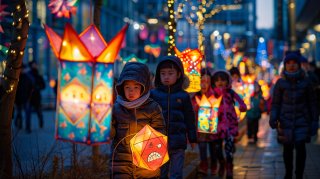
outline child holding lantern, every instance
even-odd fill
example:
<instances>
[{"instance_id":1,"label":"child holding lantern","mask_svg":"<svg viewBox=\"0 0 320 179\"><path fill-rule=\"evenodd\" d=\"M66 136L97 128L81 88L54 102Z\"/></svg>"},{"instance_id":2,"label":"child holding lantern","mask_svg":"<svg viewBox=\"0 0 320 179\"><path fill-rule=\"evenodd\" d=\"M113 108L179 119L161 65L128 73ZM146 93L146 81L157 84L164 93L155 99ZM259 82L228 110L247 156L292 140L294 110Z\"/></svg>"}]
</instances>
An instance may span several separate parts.
<instances>
[{"instance_id":1,"label":"child holding lantern","mask_svg":"<svg viewBox=\"0 0 320 179\"><path fill-rule=\"evenodd\" d=\"M153 171L140 168L133 165L132 157L132 153L129 142L131 138L147 124L158 131L163 132L165 127L164 119L162 115L161 108L159 104L149 97L151 84L148 66L141 63L135 62L129 62L124 67L121 73L116 86L117 97L113 108L112 119L112 125L111 136L113 140L112 146L113 156L111 163L111 178L117 179L128 178L126 179L135 178L159 178L160 174L160 169L155 170Z\"/></svg>"},{"instance_id":2,"label":"child holding lantern","mask_svg":"<svg viewBox=\"0 0 320 179\"><path fill-rule=\"evenodd\" d=\"M161 105L166 122L166 133L168 136L168 151L170 160L161 169L161 178L174 178L183 179L183 169L185 154L185 150L187 147L187 136L192 148L195 148L196 136L195 116L194 112L189 94L183 90L184 75L184 71L182 63L178 57L174 56L165 56L160 61L156 69L155 84L156 88L151 91L151 97ZM168 176L169 172L171 176Z\"/></svg>"},{"instance_id":3,"label":"child holding lantern","mask_svg":"<svg viewBox=\"0 0 320 179\"><path fill-rule=\"evenodd\" d=\"M222 141L217 134L209 133L205 133L201 132L198 128L197 136L200 156L200 163L198 171L201 173L207 174L208 170L207 151L207 147L209 146L210 159L211 169L211 175L216 175L218 171L217 170L217 160L219 160L220 167L219 170L219 176L223 176L225 169L225 160L223 155L222 146ZM213 90L211 87L211 74L209 68L205 68L201 70L201 91L197 92L193 98L192 99L193 106L195 111L196 117L198 121L198 124L200 120L198 115L200 106L199 102L203 95L208 99L210 99L213 95Z\"/></svg>"},{"instance_id":4,"label":"child holding lantern","mask_svg":"<svg viewBox=\"0 0 320 179\"><path fill-rule=\"evenodd\" d=\"M224 70L216 70L213 74L211 83L213 87L215 97L223 96L218 110L218 130L217 134L218 138L226 140L225 141L226 167L227 173L227 178L233 178L233 154L235 150L234 139L238 134L238 121L236 113L234 107L234 100L237 100L240 106L239 109L242 112L246 112L247 108L245 104L238 94L234 92L231 88L232 83L232 79L230 73Z\"/></svg>"}]
</instances>

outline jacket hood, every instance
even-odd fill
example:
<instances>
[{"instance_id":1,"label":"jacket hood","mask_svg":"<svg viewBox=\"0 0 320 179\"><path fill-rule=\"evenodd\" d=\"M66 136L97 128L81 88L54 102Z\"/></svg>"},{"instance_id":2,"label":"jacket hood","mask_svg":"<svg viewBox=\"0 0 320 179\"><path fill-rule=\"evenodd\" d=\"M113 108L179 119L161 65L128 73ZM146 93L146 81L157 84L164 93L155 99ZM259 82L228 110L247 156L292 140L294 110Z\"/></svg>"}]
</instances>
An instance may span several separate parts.
<instances>
[{"instance_id":1,"label":"jacket hood","mask_svg":"<svg viewBox=\"0 0 320 179\"><path fill-rule=\"evenodd\" d=\"M227 88L231 89L232 87L232 79L231 75L228 71L224 70L220 69L222 70L215 70L212 75L212 81L211 79L212 87L215 87L214 83L214 79L213 81L215 75L220 72L226 73L228 76L228 83Z\"/></svg>"},{"instance_id":2,"label":"jacket hood","mask_svg":"<svg viewBox=\"0 0 320 179\"><path fill-rule=\"evenodd\" d=\"M160 77L160 68L161 64L167 61L170 61L174 63L179 68L179 72L181 73L180 77L177 81L175 85L176 87L181 88L182 88L183 83L184 79L184 70L183 65L181 61L178 57L174 56L165 56L161 58L159 64L157 66L155 80L155 86L157 87L162 86L162 85Z\"/></svg>"},{"instance_id":3,"label":"jacket hood","mask_svg":"<svg viewBox=\"0 0 320 179\"><path fill-rule=\"evenodd\" d=\"M116 90L117 94L125 98L124 91L123 87L124 81L128 80L132 80L137 82L141 84L142 86L142 91L141 96L145 95L149 91L151 86L150 73L149 68L144 64L137 62L128 62L124 67L121 73L116 86Z\"/></svg>"},{"instance_id":4,"label":"jacket hood","mask_svg":"<svg viewBox=\"0 0 320 179\"><path fill-rule=\"evenodd\" d=\"M287 65L285 65L289 60L293 60L296 61L300 69L301 67L301 54L297 54L296 52L289 52L287 53L286 54L286 55L283 60L284 68L284 70L286 70L285 66Z\"/></svg>"}]
</instances>

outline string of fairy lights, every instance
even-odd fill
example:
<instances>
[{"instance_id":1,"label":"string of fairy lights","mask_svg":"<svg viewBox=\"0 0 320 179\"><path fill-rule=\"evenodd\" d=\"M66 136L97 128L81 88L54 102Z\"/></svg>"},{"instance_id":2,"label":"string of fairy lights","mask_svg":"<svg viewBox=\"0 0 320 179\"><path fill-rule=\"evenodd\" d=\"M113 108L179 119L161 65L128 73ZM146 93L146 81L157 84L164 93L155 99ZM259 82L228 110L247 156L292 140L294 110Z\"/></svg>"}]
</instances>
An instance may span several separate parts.
<instances>
[{"instance_id":1,"label":"string of fairy lights","mask_svg":"<svg viewBox=\"0 0 320 179\"><path fill-rule=\"evenodd\" d=\"M176 25L174 9L174 0L168 0L167 2L169 14L168 29L169 33L169 37L168 44L169 44L168 51L168 55L173 55L174 53L175 39Z\"/></svg>"},{"instance_id":2,"label":"string of fairy lights","mask_svg":"<svg viewBox=\"0 0 320 179\"><path fill-rule=\"evenodd\" d=\"M16 37L16 39L12 39L9 51L7 58L8 59L6 64L5 71L2 77L6 83L5 82L4 88L6 92L7 93L11 93L18 82L18 80L15 76L16 70L20 70L21 68L21 64L16 64L20 62L19 61L18 59L23 57L24 53L24 49L19 49L21 48L21 44L26 43L28 37L27 33L29 32L22 30L27 27L24 26L30 26L28 18L29 16L29 12L26 8L25 4L19 4L15 6L15 10L10 14L13 18L13 20L12 25L14 29L13 33L13 37ZM11 59L13 60L8 60Z\"/></svg>"},{"instance_id":3,"label":"string of fairy lights","mask_svg":"<svg viewBox=\"0 0 320 179\"><path fill-rule=\"evenodd\" d=\"M236 4L226 5L215 5L214 1L212 0L201 0L200 4L194 5L192 1L188 0L184 0L183 2L179 3L177 7L177 11L174 11L174 0L168 0L169 18L169 23L168 21L169 29L169 46L168 53L170 56L173 47L174 46L174 35L172 35L172 30L176 31L176 24L175 19L171 18L174 17L178 20L179 19L185 18L188 23L192 26L195 26L196 29L198 29L198 47L202 53L203 52L205 51L203 43L205 39L203 33L205 22L208 19L220 12L224 10L231 10L240 9L241 5L236 3L241 3L241 0L235 0L234 3ZM186 7L191 7L191 12L189 13L184 13L185 6ZM188 6L185 5L188 3ZM208 10L211 9L210 11Z\"/></svg>"}]
</instances>

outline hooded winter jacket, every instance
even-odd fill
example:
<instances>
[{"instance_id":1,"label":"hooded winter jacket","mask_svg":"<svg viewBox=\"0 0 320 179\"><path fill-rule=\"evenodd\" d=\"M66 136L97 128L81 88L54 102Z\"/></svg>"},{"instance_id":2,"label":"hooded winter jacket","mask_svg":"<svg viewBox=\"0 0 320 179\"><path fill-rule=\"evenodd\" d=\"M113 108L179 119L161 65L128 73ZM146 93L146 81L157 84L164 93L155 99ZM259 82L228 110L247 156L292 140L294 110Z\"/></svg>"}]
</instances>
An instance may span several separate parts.
<instances>
[{"instance_id":1,"label":"hooded winter jacket","mask_svg":"<svg viewBox=\"0 0 320 179\"><path fill-rule=\"evenodd\" d=\"M161 59L158 65L156 70L155 83L155 89L151 90L151 97L161 105L163 111L163 115L166 121L166 132L168 136L169 150L180 149L186 149L187 145L187 136L190 143L194 143L197 141L196 138L195 114L194 112L189 94L183 90L182 86L184 81L184 73L183 66L179 58L175 56L166 56ZM170 61L174 64L179 68L181 74L179 78L174 85L170 86L165 86L161 83L160 74L160 68L161 64L166 61Z\"/></svg>"},{"instance_id":2,"label":"hooded winter jacket","mask_svg":"<svg viewBox=\"0 0 320 179\"><path fill-rule=\"evenodd\" d=\"M160 105L149 97L139 103L133 108L129 108L120 103L119 104L120 99L125 99L125 96L123 86L125 80L134 80L142 85L142 93L140 97L132 102L139 100L146 95L149 96L150 84L149 70L146 65L136 62L129 62L124 67L116 86L117 98L113 108L111 137L113 138L112 149L112 153L114 154L113 163L111 163L111 168L113 175L126 173L132 175L132 178L151 178L160 176L160 169L152 171L136 167L132 162L132 153L129 142L131 138L147 124L153 128L161 132L164 132L165 125Z\"/></svg>"},{"instance_id":3,"label":"hooded winter jacket","mask_svg":"<svg viewBox=\"0 0 320 179\"><path fill-rule=\"evenodd\" d=\"M239 104L240 105L239 110L244 113L247 109L247 108L245 104L238 94L231 89L232 87L232 80L231 76L229 72L224 70L218 70L213 73L211 81L214 89L214 94L216 98L223 96L218 110L218 129L217 134L213 135L211 135L211 139L215 140L216 139L222 139L230 137L234 137L238 135L238 119L235 110L234 105L235 99ZM214 85L214 80L213 80L215 76L218 72L222 72L227 74L229 79L228 78L228 83L226 88L222 89L220 89Z\"/></svg>"},{"instance_id":4,"label":"hooded winter jacket","mask_svg":"<svg viewBox=\"0 0 320 179\"><path fill-rule=\"evenodd\" d=\"M310 136L315 135L318 127L318 116L316 106L316 102L314 98L314 93L310 82L304 75L301 69L299 71L293 74L290 74L284 71L281 78L277 81L274 88L272 102L270 118L269 123L272 129L277 128L278 134L278 141L285 144L299 142L310 142Z\"/></svg>"}]
</instances>

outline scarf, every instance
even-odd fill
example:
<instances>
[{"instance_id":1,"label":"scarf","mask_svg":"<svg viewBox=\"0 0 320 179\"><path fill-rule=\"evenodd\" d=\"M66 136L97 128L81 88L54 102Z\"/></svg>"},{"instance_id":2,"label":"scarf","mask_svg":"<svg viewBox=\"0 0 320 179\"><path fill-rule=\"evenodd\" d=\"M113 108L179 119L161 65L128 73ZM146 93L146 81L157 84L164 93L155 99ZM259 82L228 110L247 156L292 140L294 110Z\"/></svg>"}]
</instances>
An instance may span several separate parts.
<instances>
[{"instance_id":1,"label":"scarf","mask_svg":"<svg viewBox=\"0 0 320 179\"><path fill-rule=\"evenodd\" d=\"M129 101L125 100L122 96L118 95L117 94L116 102L117 102L123 106L130 109L139 107L140 106L149 98L150 94L150 92L147 93L139 98L133 101Z\"/></svg>"}]
</instances>

